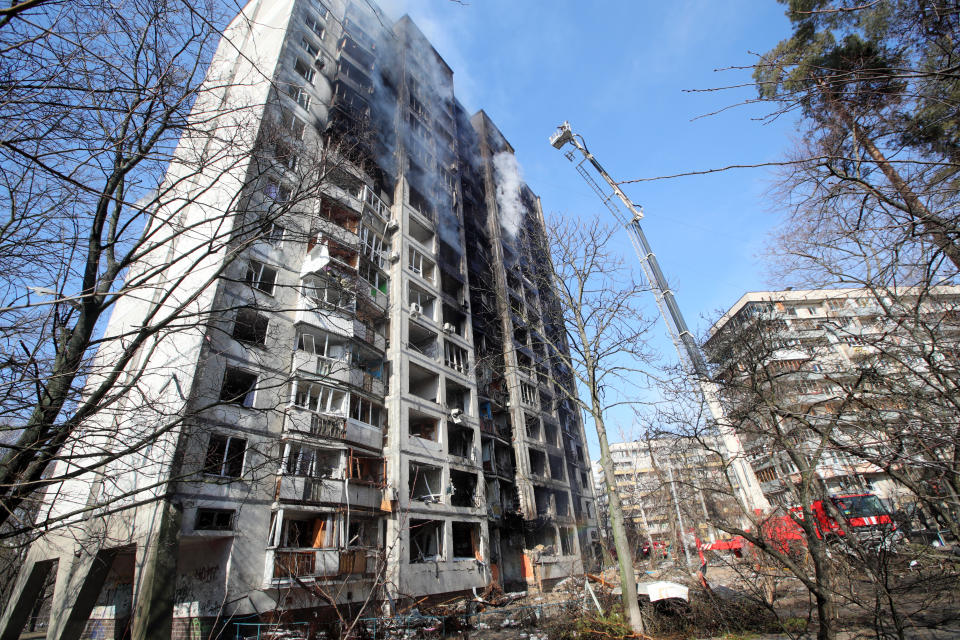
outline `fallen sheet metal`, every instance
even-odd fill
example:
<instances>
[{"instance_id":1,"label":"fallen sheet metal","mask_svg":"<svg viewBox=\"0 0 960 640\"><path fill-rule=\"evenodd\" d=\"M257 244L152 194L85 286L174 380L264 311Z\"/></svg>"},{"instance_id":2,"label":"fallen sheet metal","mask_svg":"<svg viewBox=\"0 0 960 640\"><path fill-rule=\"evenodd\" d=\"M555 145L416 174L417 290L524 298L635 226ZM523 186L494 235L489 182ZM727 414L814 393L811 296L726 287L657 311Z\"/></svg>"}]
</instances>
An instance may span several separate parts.
<instances>
[{"instance_id":1,"label":"fallen sheet metal","mask_svg":"<svg viewBox=\"0 0 960 640\"><path fill-rule=\"evenodd\" d=\"M650 601L656 601L671 598L678 598L689 602L689 587L677 583L666 581L656 581L654 582L638 583L637 590L639 595L647 595Z\"/></svg>"}]
</instances>

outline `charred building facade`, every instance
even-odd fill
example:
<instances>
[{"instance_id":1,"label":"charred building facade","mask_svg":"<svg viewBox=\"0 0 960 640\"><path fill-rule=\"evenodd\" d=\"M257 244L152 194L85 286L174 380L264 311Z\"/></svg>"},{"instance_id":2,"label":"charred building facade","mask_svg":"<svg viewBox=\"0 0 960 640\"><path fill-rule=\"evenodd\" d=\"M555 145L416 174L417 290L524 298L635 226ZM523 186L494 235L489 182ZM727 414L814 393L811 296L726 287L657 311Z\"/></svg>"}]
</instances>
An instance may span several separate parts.
<instances>
[{"instance_id":1,"label":"charred building facade","mask_svg":"<svg viewBox=\"0 0 960 640\"><path fill-rule=\"evenodd\" d=\"M115 450L173 414L182 421L111 463L112 474L81 473L48 491L42 513L67 513L78 505L108 505L102 515L80 517L34 542L3 618L1 636L14 637L39 609L52 612L41 626L50 638L76 638L93 624L121 636L127 626L171 625L175 637L232 621L278 615L313 618L320 609L368 607L371 616L404 599L451 594L498 583L506 589L539 589L583 569L596 535L592 484L582 422L570 399L574 381L556 356L565 343L555 298L537 288L547 258L540 201L521 180L511 146L483 111L470 117L454 96L453 73L409 18L394 23L368 2L344 0L252 0L227 30L207 77L223 86L221 102L244 107L243 136L212 135L205 148L248 141L250 153L213 189L202 189L180 215L202 244L206 218L232 201L228 222L236 225L236 252L186 272L202 322L171 337L157 336L133 402L119 402L113 419L98 418L96 442L78 437L74 450ZM116 336L144 321L143 301L119 303L106 330ZM189 243L168 248L173 253L190 251Z\"/></svg>"}]
</instances>

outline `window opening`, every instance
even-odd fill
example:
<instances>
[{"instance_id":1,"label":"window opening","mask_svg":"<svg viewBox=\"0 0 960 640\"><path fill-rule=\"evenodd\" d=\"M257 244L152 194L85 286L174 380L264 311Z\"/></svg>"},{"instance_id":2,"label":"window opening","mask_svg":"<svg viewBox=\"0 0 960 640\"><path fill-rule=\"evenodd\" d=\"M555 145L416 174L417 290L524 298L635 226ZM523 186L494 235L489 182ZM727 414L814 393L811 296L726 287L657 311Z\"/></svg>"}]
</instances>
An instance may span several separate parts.
<instances>
[{"instance_id":1,"label":"window opening","mask_svg":"<svg viewBox=\"0 0 960 640\"><path fill-rule=\"evenodd\" d=\"M241 438L216 434L210 434L203 470L204 474L233 478L239 478L242 474L247 441Z\"/></svg>"}]
</instances>

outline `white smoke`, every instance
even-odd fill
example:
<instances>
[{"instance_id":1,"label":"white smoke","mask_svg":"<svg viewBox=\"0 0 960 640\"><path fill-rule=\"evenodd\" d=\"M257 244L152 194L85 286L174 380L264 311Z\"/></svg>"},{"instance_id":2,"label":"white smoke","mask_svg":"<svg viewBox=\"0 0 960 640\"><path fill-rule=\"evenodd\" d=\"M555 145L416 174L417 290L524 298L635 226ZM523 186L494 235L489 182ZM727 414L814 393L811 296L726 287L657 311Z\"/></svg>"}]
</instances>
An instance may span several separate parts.
<instances>
[{"instance_id":1,"label":"white smoke","mask_svg":"<svg viewBox=\"0 0 960 640\"><path fill-rule=\"evenodd\" d=\"M509 234L512 238L516 238L523 220L525 209L521 201L520 192L523 183L519 166L513 153L505 151L493 155L493 164L497 186L496 191L496 197L499 213L499 217L502 230Z\"/></svg>"}]
</instances>

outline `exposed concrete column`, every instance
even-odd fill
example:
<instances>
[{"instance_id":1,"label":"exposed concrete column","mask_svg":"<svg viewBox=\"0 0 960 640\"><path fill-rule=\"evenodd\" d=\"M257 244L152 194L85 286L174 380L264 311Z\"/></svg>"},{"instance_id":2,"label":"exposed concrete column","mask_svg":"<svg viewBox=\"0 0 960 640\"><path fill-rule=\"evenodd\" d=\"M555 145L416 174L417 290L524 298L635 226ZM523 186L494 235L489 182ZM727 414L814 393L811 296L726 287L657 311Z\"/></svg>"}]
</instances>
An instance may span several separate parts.
<instances>
[{"instance_id":1,"label":"exposed concrete column","mask_svg":"<svg viewBox=\"0 0 960 640\"><path fill-rule=\"evenodd\" d=\"M0 640L17 640L22 632L41 593L49 573L57 561L56 559L28 562L21 570L18 577L18 582L10 599L3 617L0 621Z\"/></svg>"},{"instance_id":2,"label":"exposed concrete column","mask_svg":"<svg viewBox=\"0 0 960 640\"><path fill-rule=\"evenodd\" d=\"M182 507L165 500L158 507L159 524L157 534L137 549L137 561L138 571L132 627L132 640L169 640L172 632L172 618L175 595L179 549L179 537L182 521Z\"/></svg>"}]
</instances>

